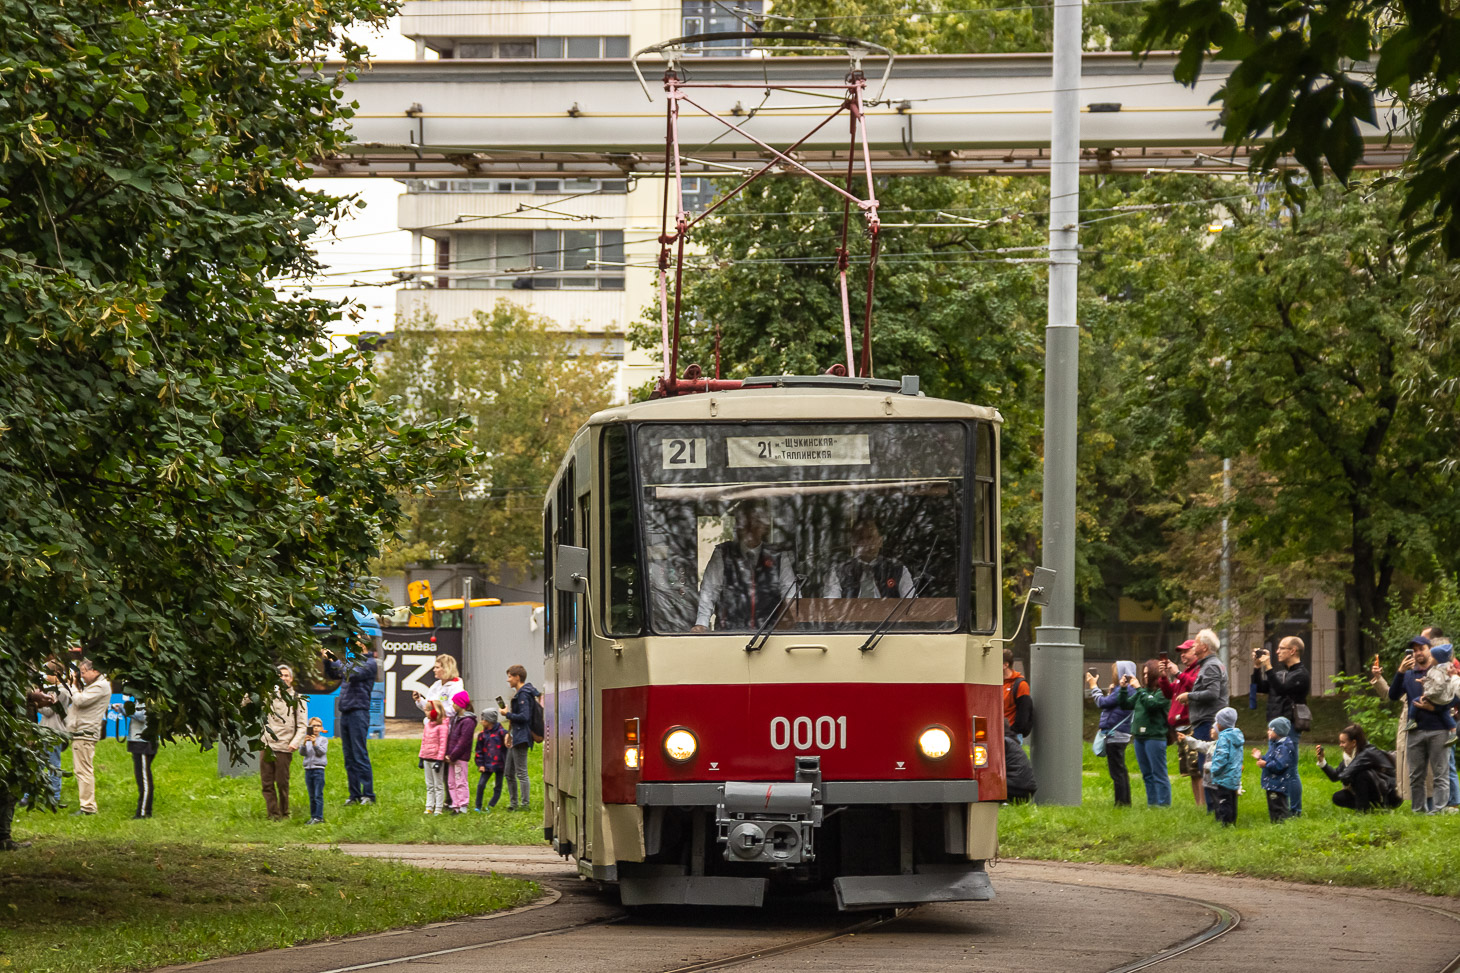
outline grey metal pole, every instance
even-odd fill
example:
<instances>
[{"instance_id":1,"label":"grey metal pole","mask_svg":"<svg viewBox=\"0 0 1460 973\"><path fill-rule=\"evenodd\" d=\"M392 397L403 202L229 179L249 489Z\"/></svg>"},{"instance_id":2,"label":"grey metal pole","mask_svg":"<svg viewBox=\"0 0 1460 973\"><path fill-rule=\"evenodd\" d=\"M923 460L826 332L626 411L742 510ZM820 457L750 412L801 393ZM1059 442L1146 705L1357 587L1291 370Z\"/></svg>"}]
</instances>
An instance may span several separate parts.
<instances>
[{"instance_id":1,"label":"grey metal pole","mask_svg":"<svg viewBox=\"0 0 1460 973\"><path fill-rule=\"evenodd\" d=\"M471 613L472 591L472 577L468 574L463 580L463 601L461 623L461 677L465 683L467 676L469 635L472 627Z\"/></svg>"},{"instance_id":2,"label":"grey metal pole","mask_svg":"<svg viewBox=\"0 0 1460 973\"><path fill-rule=\"evenodd\" d=\"M1231 673L1230 644L1233 623L1231 597L1231 550L1229 536L1229 518L1226 511L1231 499L1231 457L1223 457L1222 498L1224 512L1221 522L1221 540L1219 590L1220 609L1222 617L1219 654L1222 663ZM1225 361L1225 372L1229 382L1231 371L1231 359Z\"/></svg>"},{"instance_id":3,"label":"grey metal pole","mask_svg":"<svg viewBox=\"0 0 1460 973\"><path fill-rule=\"evenodd\" d=\"M1037 700L1037 722L1032 741L1032 760L1038 784L1037 802L1054 805L1080 805L1082 798L1083 647L1074 621L1076 444L1079 340L1076 310L1078 259L1079 165L1079 93L1081 70L1082 0L1055 0L1049 236L1050 262L1046 351L1044 453L1043 564L1056 570L1050 602L1035 633L1030 666L1030 686Z\"/></svg>"}]
</instances>

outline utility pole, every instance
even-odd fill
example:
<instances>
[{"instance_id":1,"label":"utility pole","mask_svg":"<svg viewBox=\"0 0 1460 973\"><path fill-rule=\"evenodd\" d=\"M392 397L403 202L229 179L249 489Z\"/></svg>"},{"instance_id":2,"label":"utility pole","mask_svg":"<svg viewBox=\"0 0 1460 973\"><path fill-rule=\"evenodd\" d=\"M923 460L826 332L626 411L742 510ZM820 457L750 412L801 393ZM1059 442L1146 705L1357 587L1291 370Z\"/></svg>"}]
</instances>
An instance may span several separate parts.
<instances>
[{"instance_id":1,"label":"utility pole","mask_svg":"<svg viewBox=\"0 0 1460 973\"><path fill-rule=\"evenodd\" d=\"M1049 227L1049 285L1046 341L1042 564L1056 571L1049 605L1043 609L1042 625L1036 628L1030 666L1030 684L1038 699L1038 721L1032 741L1032 760L1038 784L1037 802L1054 805L1080 805L1082 798L1082 703L1083 647L1074 620L1076 437L1079 337L1076 309L1078 266L1079 172L1079 93L1081 74L1082 0L1055 0Z\"/></svg>"}]
</instances>

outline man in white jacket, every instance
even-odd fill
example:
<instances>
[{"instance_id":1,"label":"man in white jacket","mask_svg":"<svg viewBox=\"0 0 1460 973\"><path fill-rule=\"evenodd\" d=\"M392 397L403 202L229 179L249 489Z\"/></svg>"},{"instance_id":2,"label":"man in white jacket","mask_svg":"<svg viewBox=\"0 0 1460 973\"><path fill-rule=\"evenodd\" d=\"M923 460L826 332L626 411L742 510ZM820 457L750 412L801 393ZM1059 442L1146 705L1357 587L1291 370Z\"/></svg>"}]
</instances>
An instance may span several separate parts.
<instances>
[{"instance_id":1,"label":"man in white jacket","mask_svg":"<svg viewBox=\"0 0 1460 973\"><path fill-rule=\"evenodd\" d=\"M266 718L263 736L263 748L260 754L260 776L268 817L272 820L282 820L290 817L289 789L291 765L294 754L305 739L308 722L305 701L294 693L294 674L288 665L280 665L278 670L284 686L275 689Z\"/></svg>"},{"instance_id":2,"label":"man in white jacket","mask_svg":"<svg viewBox=\"0 0 1460 973\"><path fill-rule=\"evenodd\" d=\"M79 807L75 814L91 815L97 812L93 763L96 745L102 734L112 690L109 680L98 671L89 658L83 658L79 663L80 682L72 697L71 705L67 715L67 728L72 737L74 775L78 786Z\"/></svg>"}]
</instances>

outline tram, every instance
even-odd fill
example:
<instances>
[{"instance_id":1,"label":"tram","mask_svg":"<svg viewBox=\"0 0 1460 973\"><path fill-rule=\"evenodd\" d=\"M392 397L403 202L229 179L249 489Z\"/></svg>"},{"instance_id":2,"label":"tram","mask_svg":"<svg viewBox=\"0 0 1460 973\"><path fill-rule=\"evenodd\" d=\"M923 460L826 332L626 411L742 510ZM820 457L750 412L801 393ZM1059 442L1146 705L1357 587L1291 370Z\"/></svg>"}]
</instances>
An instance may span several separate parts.
<instances>
[{"instance_id":1,"label":"tram","mask_svg":"<svg viewBox=\"0 0 1460 973\"><path fill-rule=\"evenodd\" d=\"M999 414L994 409L925 397L912 381L823 376L744 379L739 389L667 397L599 412L579 431L558 471L544 508L546 564L545 834L556 851L575 860L582 877L617 884L624 904L762 904L768 891L832 893L842 910L993 897L983 863L997 853L997 806L1005 798L1000 649Z\"/></svg>"}]
</instances>

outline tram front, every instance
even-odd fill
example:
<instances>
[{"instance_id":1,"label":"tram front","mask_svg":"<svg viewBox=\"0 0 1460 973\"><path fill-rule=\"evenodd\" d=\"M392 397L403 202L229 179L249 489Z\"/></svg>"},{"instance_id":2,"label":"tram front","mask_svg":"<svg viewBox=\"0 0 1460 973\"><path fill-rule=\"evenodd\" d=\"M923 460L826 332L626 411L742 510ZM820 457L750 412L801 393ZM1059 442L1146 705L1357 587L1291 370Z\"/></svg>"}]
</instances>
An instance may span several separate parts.
<instances>
[{"instance_id":1,"label":"tram front","mask_svg":"<svg viewBox=\"0 0 1460 973\"><path fill-rule=\"evenodd\" d=\"M615 842L616 873L625 903L761 904L768 889L832 891L844 909L992 897L982 862L995 854L997 806L1004 793L1000 651L993 642L999 623L998 415L994 410L910 395L827 389L764 389L675 398L617 410L603 430L606 634L617 640L615 662L593 664L601 696L601 799L608 831L643 840Z\"/></svg>"}]
</instances>

